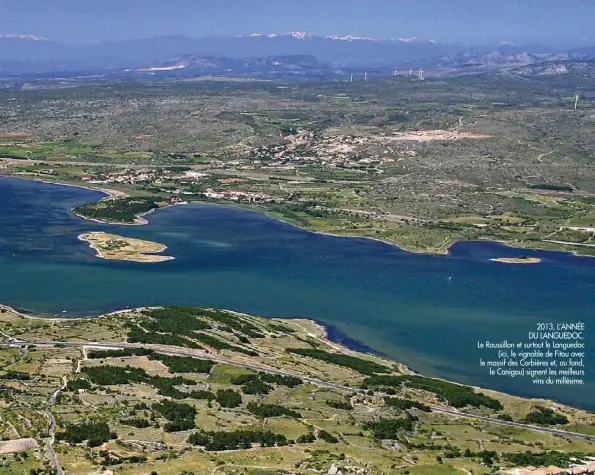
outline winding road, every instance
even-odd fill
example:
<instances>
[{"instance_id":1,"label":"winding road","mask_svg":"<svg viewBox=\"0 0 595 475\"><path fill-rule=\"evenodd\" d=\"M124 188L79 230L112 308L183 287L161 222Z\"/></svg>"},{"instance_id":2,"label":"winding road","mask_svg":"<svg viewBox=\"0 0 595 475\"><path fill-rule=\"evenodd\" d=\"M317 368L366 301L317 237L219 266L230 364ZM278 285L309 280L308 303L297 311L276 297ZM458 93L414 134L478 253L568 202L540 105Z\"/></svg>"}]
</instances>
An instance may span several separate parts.
<instances>
[{"instance_id":1,"label":"winding road","mask_svg":"<svg viewBox=\"0 0 595 475\"><path fill-rule=\"evenodd\" d=\"M359 393L364 391L361 389L330 382L324 381L266 367L237 361L205 353L196 353L183 348L168 349L158 348L152 345L147 345L127 343L105 343L54 341L13 341L0 343L0 347L18 347L26 345L32 345L46 347L62 346L67 347L80 347L110 349L121 349L138 348L149 349L161 354L210 360L220 363L224 363L273 374L300 378L303 381L317 386ZM574 437L592 441L595 441L595 435L590 435L559 429L532 425L509 421L462 412L449 408L438 406L431 406L431 412L462 418L470 419L500 425L567 437ZM53 460L61 475L59 466L53 450L53 432L50 426L51 442L47 445ZM55 421L48 408L54 403L57 396L63 387L54 393L47 408L50 419L55 430Z\"/></svg>"},{"instance_id":2,"label":"winding road","mask_svg":"<svg viewBox=\"0 0 595 475\"><path fill-rule=\"evenodd\" d=\"M50 421L49 434L49 439L47 447L51 460L52 464L56 470L57 475L64 475L64 472L57 458L57 456L53 446L55 441L55 437L56 421L51 411L52 406L56 403L57 398L62 390L66 387L67 381L66 377L64 377L62 386L53 393L48 402L45 408L45 413Z\"/></svg>"}]
</instances>

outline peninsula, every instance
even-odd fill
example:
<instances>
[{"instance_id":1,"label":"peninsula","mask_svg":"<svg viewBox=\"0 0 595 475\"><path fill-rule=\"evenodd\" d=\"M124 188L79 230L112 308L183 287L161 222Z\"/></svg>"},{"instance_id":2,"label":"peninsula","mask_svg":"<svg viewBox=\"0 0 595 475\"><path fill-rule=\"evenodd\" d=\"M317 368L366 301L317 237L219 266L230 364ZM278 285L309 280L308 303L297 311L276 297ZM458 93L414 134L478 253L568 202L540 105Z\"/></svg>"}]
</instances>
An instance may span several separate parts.
<instances>
[{"instance_id":1,"label":"peninsula","mask_svg":"<svg viewBox=\"0 0 595 475\"><path fill-rule=\"evenodd\" d=\"M124 237L103 232L88 232L78 236L79 240L89 243L90 247L97 252L97 256L104 259L151 263L162 262L174 259L172 256L155 255L164 251L168 247L162 244L144 240Z\"/></svg>"},{"instance_id":2,"label":"peninsula","mask_svg":"<svg viewBox=\"0 0 595 475\"><path fill-rule=\"evenodd\" d=\"M532 400L417 375L398 362L376 355L357 352L326 339L325 329L311 320L264 318L220 309L193 307L148 307L121 311L91 319L31 319L6 307L0 309L0 378L6 389L0 413L0 434L7 442L0 447L13 473L32 473L51 463L56 471L89 475L116 468L120 474L183 473L273 474L278 473L411 474L496 473L495 469L510 470L520 466L557 464L565 468L592 455L594 414L545 400Z\"/></svg>"}]
</instances>

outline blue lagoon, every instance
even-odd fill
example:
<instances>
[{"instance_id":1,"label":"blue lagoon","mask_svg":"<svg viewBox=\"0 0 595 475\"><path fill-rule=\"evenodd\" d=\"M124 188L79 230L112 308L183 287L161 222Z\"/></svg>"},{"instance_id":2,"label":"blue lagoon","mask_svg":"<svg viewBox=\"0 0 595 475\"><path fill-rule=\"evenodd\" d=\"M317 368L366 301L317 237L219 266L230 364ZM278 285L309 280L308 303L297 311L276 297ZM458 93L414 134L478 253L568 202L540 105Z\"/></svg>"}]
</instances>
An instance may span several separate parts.
<instances>
[{"instance_id":1,"label":"blue lagoon","mask_svg":"<svg viewBox=\"0 0 595 475\"><path fill-rule=\"evenodd\" d=\"M146 226L109 225L84 220L70 213L72 207L102 198L102 193L82 189L0 177L0 302L41 316L91 316L118 309L146 305L193 305L226 308L259 315L289 318L310 318L332 326L333 330L404 363L424 374L526 396L545 397L593 410L595 389L595 345L591 344L595 326L595 259L563 253L517 249L490 242L467 242L454 244L448 255L413 254L371 239L334 237L307 232L259 213L228 206L201 204L178 206L150 214ZM491 376L478 362L489 354L478 348L478 342L525 341L541 322L562 323L579 321L586 323L585 385L533 385L531 378ZM101 231L163 243L175 260L156 264L110 261L97 258L93 250L76 238L80 233ZM501 264L490 259L502 257L539 257L543 262L533 265Z\"/></svg>"}]
</instances>

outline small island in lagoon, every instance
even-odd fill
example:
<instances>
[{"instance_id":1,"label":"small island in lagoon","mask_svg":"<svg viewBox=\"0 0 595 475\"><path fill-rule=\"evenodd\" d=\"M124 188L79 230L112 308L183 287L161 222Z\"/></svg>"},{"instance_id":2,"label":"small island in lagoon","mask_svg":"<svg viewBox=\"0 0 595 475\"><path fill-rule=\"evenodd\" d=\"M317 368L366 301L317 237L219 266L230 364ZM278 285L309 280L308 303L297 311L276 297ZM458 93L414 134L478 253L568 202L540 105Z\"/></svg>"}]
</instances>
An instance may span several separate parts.
<instances>
[{"instance_id":1,"label":"small island in lagoon","mask_svg":"<svg viewBox=\"0 0 595 475\"><path fill-rule=\"evenodd\" d=\"M541 262L542 260L541 258L531 257L521 256L523 257L511 258L505 257L499 258L495 258L489 260L496 262L511 264L536 264Z\"/></svg>"},{"instance_id":2,"label":"small island in lagoon","mask_svg":"<svg viewBox=\"0 0 595 475\"><path fill-rule=\"evenodd\" d=\"M164 251L168 247L162 244L144 240L124 237L113 234L102 232L88 232L78 236L79 240L89 243L90 247L97 252L97 257L105 259L150 263L162 262L174 259L172 256L155 255Z\"/></svg>"}]
</instances>

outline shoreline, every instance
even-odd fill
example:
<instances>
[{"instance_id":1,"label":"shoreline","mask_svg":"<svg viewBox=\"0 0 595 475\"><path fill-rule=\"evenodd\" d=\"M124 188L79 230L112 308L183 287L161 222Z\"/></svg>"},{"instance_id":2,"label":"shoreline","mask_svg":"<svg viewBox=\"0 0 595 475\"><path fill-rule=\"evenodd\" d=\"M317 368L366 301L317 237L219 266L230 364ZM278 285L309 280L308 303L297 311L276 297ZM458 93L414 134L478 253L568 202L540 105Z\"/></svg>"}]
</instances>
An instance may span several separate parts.
<instances>
[{"instance_id":1,"label":"shoreline","mask_svg":"<svg viewBox=\"0 0 595 475\"><path fill-rule=\"evenodd\" d=\"M342 238L348 238L367 239L395 247L404 252L417 255L440 256L450 256L452 247L459 243L478 242L498 243L513 249L522 249L535 252L549 252L569 254L578 257L586 257L595 258L595 255L587 254L582 254L577 250L556 250L522 246L515 243L497 239L481 239L451 242L444 251L424 251L408 250L393 242L370 236L337 234L328 232L311 230L270 215L267 210L258 210L232 203L221 203L206 201L198 201L186 203L175 203L162 207L153 209L136 215L135 219L139 219L139 223L128 223L102 220L86 217L70 210L74 215L82 219L102 224L114 225L137 226L146 225L150 223L144 217L158 210L164 210L180 204L197 204L226 206L262 214L271 219L313 234ZM84 189L103 193L107 195L108 199L122 198L131 196L124 192L102 187L95 188L83 185L55 182L33 178L29 178L10 176L3 176L8 178L22 179L60 186L65 186Z\"/></svg>"},{"instance_id":2,"label":"shoreline","mask_svg":"<svg viewBox=\"0 0 595 475\"><path fill-rule=\"evenodd\" d=\"M109 188L99 187L94 187L68 183L56 182L34 178L26 178L11 176L5 176L5 178L11 178L24 179L52 185L63 186L98 192L105 194L106 196L94 202L95 203L104 199L113 199L126 198L132 196L127 193L122 191ZM149 221L148 221L142 217L156 211L154 209L141 213L134 217L140 221L133 223L115 222L86 217L74 211L74 208L70 210L72 214L82 219L102 224L119 225L125 225L132 226L149 224Z\"/></svg>"},{"instance_id":3,"label":"shoreline","mask_svg":"<svg viewBox=\"0 0 595 475\"><path fill-rule=\"evenodd\" d=\"M35 181L47 184L77 188L104 193L107 197L109 199L125 198L131 196L125 192L108 188L98 187L93 187L82 185L50 181L34 178L26 178L11 176L9 175L4 178L11 178L24 179L32 181Z\"/></svg>"},{"instance_id":4,"label":"shoreline","mask_svg":"<svg viewBox=\"0 0 595 475\"><path fill-rule=\"evenodd\" d=\"M70 211L71 213L80 218L85 220L101 224L113 225L130 226L139 226L149 224L148 220L144 219L144 216L149 214L155 211L155 208L135 216L135 221L137 218L140 222L129 223L108 221L94 218L90 218L82 215L74 211L73 207Z\"/></svg>"},{"instance_id":5,"label":"shoreline","mask_svg":"<svg viewBox=\"0 0 595 475\"><path fill-rule=\"evenodd\" d=\"M259 318L274 319L290 322L295 321L304 321L310 323L322 333L318 338L333 348L337 346L345 353L350 354L354 353L373 356L381 359L386 362L397 366L402 373L433 379L470 387L477 391L487 391L536 403L549 403L564 407L565 409L592 412L588 409L541 397L522 396L517 394L460 382L434 376L425 375L404 363L362 344L362 348L352 347L349 342L360 344L357 340L352 339L331 325L326 325L317 320L308 318L294 318L266 317L258 316ZM164 308L160 306L146 306L117 310L95 316L83 317L45 317L38 315L24 313L9 305L0 304L0 310L11 312L22 318L57 322L106 318L128 313ZM219 309L241 315L254 316L254 315L227 309ZM372 351L364 351L368 348ZM345 338L335 338L341 336Z\"/></svg>"},{"instance_id":6,"label":"shoreline","mask_svg":"<svg viewBox=\"0 0 595 475\"><path fill-rule=\"evenodd\" d=\"M540 252L550 252L557 253L570 254L576 257L587 258L595 258L595 255L587 254L580 254L580 251L560 250L546 249L531 247L527 247L501 240L491 239L479 239L481 240L469 241L458 241L452 244L454 245L458 242L491 242L500 244L504 245L513 249L521 249L529 251Z\"/></svg>"},{"instance_id":7,"label":"shoreline","mask_svg":"<svg viewBox=\"0 0 595 475\"><path fill-rule=\"evenodd\" d=\"M420 253L412 252L402 248L396 244L391 242L372 237L340 235L315 231L311 231L294 224L269 216L265 211L248 208L229 203L196 202L197 205L208 205L227 206L231 208L258 213L276 221L299 229L306 232L326 236L330 236L347 239L357 238L362 239L368 239L388 245L393 246L402 251L411 254L443 255L450 256L452 247L458 243L468 243L472 242L483 243L497 243L512 248L530 250L541 253L561 253L565 255L569 254L575 257L595 257L576 254L574 251L564 251L544 249L535 249L519 247L501 240L495 240L483 239L471 241L456 241L450 245L447 252L442 254L428 253ZM84 317L65 317L34 315L26 314L14 308L4 305L0 305L0 308L8 309L26 318L33 318L58 321L97 318L105 315L91 315ZM43 182L45 183L60 186L71 186L77 188L83 188L92 191L99 191L108 195L107 191L82 186L50 182ZM313 321L323 327L323 333L326 339L340 345L345 346L339 341L333 341L331 334L329 337L329 329L325 326ZM127 308L119 310L117 309L106 315L111 315L120 313L124 311L134 311ZM398 364L406 367L416 374L424 374L418 372L404 364L396 360L391 360ZM352 349L346 346L349 350L360 352L356 347ZM531 398L515 395L527 399L540 399L538 398ZM148 214L156 210L154 209L143 214ZM488 388L478 388L484 390L493 390ZM125 223L106 223L109 224L127 224ZM165 209L175 204L162 208ZM82 216L81 219L89 219Z\"/></svg>"},{"instance_id":8,"label":"shoreline","mask_svg":"<svg viewBox=\"0 0 595 475\"><path fill-rule=\"evenodd\" d=\"M245 207L237 204L229 203L201 202L191 202L191 204L226 206L247 211L263 214L269 218L276 221L296 228L308 233L325 236L347 239L364 239L373 241L395 247L401 251L410 254L424 256L452 256L451 248L460 243L496 243L516 250L520 249L533 252L546 253L556 253L569 254L575 257L586 258L595 258L595 255L585 254L580 254L580 251L560 250L527 247L519 245L499 239L492 239L486 238L470 240L461 240L451 242L445 250L440 252L428 251L421 251L409 250L391 241L385 240L370 236L337 234L323 231L316 231L305 228L293 223L269 215L267 211L259 210Z\"/></svg>"}]
</instances>

